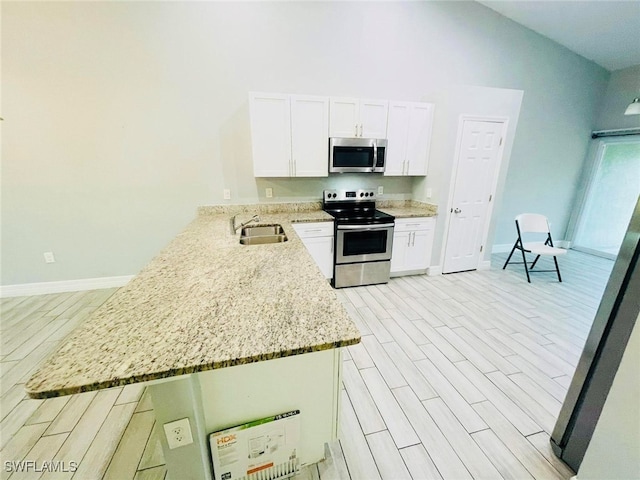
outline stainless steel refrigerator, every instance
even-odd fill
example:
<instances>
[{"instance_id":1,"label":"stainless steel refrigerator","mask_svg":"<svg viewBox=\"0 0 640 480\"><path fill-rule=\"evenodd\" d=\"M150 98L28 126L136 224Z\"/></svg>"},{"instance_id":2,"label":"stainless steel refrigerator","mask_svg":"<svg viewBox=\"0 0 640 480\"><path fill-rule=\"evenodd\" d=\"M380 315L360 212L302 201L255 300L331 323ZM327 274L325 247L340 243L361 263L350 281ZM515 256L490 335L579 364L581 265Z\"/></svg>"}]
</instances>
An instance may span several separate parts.
<instances>
[{"instance_id":1,"label":"stainless steel refrigerator","mask_svg":"<svg viewBox=\"0 0 640 480\"><path fill-rule=\"evenodd\" d=\"M589 444L640 310L640 267L637 260L640 255L640 197L636 204L633 214L597 312L583 351L551 437L551 444L555 454L577 472Z\"/></svg>"}]
</instances>

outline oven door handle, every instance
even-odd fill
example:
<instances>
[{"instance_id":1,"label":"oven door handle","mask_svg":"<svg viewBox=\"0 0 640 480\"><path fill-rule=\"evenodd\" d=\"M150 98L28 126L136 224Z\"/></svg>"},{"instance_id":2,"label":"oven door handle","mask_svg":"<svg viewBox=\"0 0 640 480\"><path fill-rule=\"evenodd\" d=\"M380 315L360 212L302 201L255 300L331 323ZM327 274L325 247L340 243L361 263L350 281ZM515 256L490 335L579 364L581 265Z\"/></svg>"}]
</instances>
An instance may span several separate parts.
<instances>
[{"instance_id":1,"label":"oven door handle","mask_svg":"<svg viewBox=\"0 0 640 480\"><path fill-rule=\"evenodd\" d=\"M377 230L388 229L393 228L395 224L393 223L391 224L384 224L367 226L365 225L338 225L337 228L339 230L360 230L364 231Z\"/></svg>"}]
</instances>

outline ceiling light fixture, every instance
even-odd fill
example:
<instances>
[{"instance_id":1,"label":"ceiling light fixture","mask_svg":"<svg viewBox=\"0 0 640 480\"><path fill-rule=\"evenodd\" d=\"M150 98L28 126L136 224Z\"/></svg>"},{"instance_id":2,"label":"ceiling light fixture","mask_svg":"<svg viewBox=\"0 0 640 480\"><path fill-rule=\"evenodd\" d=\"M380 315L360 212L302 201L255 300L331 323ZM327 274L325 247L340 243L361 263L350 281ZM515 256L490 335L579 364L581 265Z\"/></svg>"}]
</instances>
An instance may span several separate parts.
<instances>
[{"instance_id":1,"label":"ceiling light fixture","mask_svg":"<svg viewBox=\"0 0 640 480\"><path fill-rule=\"evenodd\" d=\"M636 97L629 105L626 109L624 114L627 115L640 115L640 98Z\"/></svg>"}]
</instances>

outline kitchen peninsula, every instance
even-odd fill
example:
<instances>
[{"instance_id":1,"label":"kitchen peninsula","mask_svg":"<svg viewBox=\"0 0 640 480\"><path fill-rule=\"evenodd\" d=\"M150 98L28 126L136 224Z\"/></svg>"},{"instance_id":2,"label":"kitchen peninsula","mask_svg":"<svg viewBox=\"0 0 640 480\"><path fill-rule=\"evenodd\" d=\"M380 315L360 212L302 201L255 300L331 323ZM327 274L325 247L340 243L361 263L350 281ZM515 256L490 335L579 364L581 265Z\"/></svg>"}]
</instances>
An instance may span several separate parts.
<instances>
[{"instance_id":1,"label":"kitchen peninsula","mask_svg":"<svg viewBox=\"0 0 640 480\"><path fill-rule=\"evenodd\" d=\"M300 465L315 463L324 458L324 444L337 438L341 381L341 347L359 343L359 332L292 226L296 223L332 222L334 218L322 210L320 201L303 203L200 207L198 217L127 284L116 292L47 359L27 383L26 390L31 398L46 398L137 383L147 383L152 398L158 426L188 418L194 442L170 450L165 435L160 435L170 479L211 479L212 475L207 437L212 432L281 413L300 410ZM286 242L260 245L240 245L239 234L231 234L229 218L237 214L237 224L248 221L255 213L260 216L259 224L280 224L288 238ZM379 207L399 218L432 217L437 214L437 206L414 201L385 201Z\"/></svg>"},{"instance_id":2,"label":"kitchen peninsula","mask_svg":"<svg viewBox=\"0 0 640 480\"><path fill-rule=\"evenodd\" d=\"M336 439L339 408L341 359L340 348L360 342L360 333L292 228L291 223L332 221L330 216L321 210L319 202L299 204L201 207L197 218L127 284L115 293L44 362L25 386L31 398L46 398L148 381L158 425L188 417L194 443L169 450L165 436L160 434L170 479L212 479L207 436L214 431L292 410L300 410L300 464L314 463L324 458L324 443ZM289 240L279 244L239 245L239 235L230 233L229 218L236 213L239 222L247 221L255 213L260 215L260 224L281 224Z\"/></svg>"}]
</instances>

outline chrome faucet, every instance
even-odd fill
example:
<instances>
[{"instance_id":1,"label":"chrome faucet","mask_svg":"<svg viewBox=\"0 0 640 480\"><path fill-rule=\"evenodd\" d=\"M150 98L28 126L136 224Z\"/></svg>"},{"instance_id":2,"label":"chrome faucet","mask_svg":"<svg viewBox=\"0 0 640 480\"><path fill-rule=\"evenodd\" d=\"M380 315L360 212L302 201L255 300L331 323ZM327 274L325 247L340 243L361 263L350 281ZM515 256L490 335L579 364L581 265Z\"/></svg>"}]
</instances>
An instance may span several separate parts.
<instances>
[{"instance_id":1,"label":"chrome faucet","mask_svg":"<svg viewBox=\"0 0 640 480\"><path fill-rule=\"evenodd\" d=\"M260 222L259 215L256 214L249 220L245 222L240 224L239 226L236 226L236 216L238 215L233 215L230 219L230 231L232 235L235 235L238 229L239 229L252 222Z\"/></svg>"}]
</instances>

